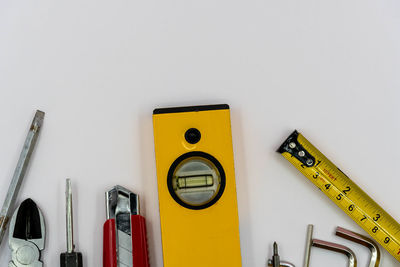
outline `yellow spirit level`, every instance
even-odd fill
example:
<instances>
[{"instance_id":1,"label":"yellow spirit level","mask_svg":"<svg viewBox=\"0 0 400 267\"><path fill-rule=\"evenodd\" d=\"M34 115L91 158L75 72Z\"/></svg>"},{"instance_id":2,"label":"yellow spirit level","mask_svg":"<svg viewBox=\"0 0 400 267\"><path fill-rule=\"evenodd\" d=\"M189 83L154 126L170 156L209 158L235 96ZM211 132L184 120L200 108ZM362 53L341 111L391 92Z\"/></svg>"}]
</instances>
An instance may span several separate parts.
<instances>
[{"instance_id":1,"label":"yellow spirit level","mask_svg":"<svg viewBox=\"0 0 400 267\"><path fill-rule=\"evenodd\" d=\"M359 225L373 238L379 243L393 256L400 262L400 225L357 185L319 151L306 139L298 132L294 131L281 146L278 151L304 175Z\"/></svg>"},{"instance_id":2,"label":"yellow spirit level","mask_svg":"<svg viewBox=\"0 0 400 267\"><path fill-rule=\"evenodd\" d=\"M241 267L241 260L237 203L229 105L209 105L199 106L155 109L153 113L154 136L158 184L159 203L162 237L164 267Z\"/></svg>"}]
</instances>

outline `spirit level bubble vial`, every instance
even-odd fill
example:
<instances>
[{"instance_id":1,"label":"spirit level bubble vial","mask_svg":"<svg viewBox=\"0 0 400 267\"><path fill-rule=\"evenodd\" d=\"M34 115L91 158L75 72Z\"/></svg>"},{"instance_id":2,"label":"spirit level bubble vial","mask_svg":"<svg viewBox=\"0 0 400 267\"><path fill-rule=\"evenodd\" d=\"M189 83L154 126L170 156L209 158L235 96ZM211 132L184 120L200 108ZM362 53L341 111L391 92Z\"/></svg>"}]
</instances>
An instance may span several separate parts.
<instances>
[{"instance_id":1,"label":"spirit level bubble vial","mask_svg":"<svg viewBox=\"0 0 400 267\"><path fill-rule=\"evenodd\" d=\"M277 151L280 153L313 183L351 218L359 225L374 239L393 256L400 262L400 225L357 185L319 151L303 136L295 130L280 147Z\"/></svg>"},{"instance_id":2,"label":"spirit level bubble vial","mask_svg":"<svg viewBox=\"0 0 400 267\"><path fill-rule=\"evenodd\" d=\"M198 106L154 109L153 118L159 201L163 251L164 267L241 267L241 262L238 215L230 118L230 111L228 105Z\"/></svg>"}]
</instances>

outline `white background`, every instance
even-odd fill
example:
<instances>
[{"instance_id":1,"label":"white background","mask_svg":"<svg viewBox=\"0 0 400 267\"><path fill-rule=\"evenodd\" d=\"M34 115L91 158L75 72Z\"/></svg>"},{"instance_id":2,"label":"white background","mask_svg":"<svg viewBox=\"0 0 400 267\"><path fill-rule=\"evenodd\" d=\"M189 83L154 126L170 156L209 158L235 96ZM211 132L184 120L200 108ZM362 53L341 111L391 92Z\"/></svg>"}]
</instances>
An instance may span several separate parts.
<instances>
[{"instance_id":1,"label":"white background","mask_svg":"<svg viewBox=\"0 0 400 267\"><path fill-rule=\"evenodd\" d=\"M212 0L116 1L92 0L52 1L48 0L20 1L2 0L0 7L0 204L4 198L32 117L36 108L46 111L45 123L29 169L18 198L18 203L28 197L33 198L43 211L47 226L46 249L43 254L44 266L59 266L59 253L65 251L64 187L67 176L73 180L75 219L76 248L83 253L85 266L102 267L102 226L105 219L104 192L117 183L141 194L143 213L147 219L151 267L162 267L162 259L151 112L156 107L222 103L230 103L235 157L243 267L263 267L270 256L274 239L279 243L282 258L302 266L307 223L315 223L315 237L346 244L356 251L360 266L367 266L368 250L334 236L334 228L338 225L363 233L361 229L281 156L274 151L295 128L302 133L390 213L400 221L399 199L400 127L400 4L398 0L339 0L335 1L307 0ZM346 257L318 249L313 249L311 267L346 266ZM6 266L10 256L6 241L0 246L0 266ZM381 267L399 266L393 257L383 251Z\"/></svg>"}]
</instances>

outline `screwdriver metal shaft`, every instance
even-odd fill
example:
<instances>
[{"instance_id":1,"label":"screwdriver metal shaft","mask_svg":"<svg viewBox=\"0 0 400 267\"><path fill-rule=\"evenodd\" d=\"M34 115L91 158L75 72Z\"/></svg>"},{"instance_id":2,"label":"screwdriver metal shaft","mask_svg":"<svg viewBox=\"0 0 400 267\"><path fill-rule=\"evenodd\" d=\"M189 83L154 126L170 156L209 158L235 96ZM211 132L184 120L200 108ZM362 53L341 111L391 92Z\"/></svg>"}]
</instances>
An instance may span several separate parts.
<instances>
[{"instance_id":1,"label":"screwdriver metal shaft","mask_svg":"<svg viewBox=\"0 0 400 267\"><path fill-rule=\"evenodd\" d=\"M275 241L273 245L273 249L272 266L275 267L280 267L280 258L278 252L278 247L276 242Z\"/></svg>"},{"instance_id":2,"label":"screwdriver metal shaft","mask_svg":"<svg viewBox=\"0 0 400 267\"><path fill-rule=\"evenodd\" d=\"M72 194L71 183L70 179L67 179L66 182L66 222L67 236L66 234L67 240L67 251L68 253L72 253L75 247L74 248L73 233L73 220L72 199Z\"/></svg>"},{"instance_id":3,"label":"screwdriver metal shaft","mask_svg":"<svg viewBox=\"0 0 400 267\"><path fill-rule=\"evenodd\" d=\"M67 252L60 254L60 267L83 267L82 258L82 254L74 251L75 247L73 237L73 216L72 199L72 195L71 182L69 178L66 181L66 230L67 248Z\"/></svg>"},{"instance_id":4,"label":"screwdriver metal shaft","mask_svg":"<svg viewBox=\"0 0 400 267\"><path fill-rule=\"evenodd\" d=\"M14 204L19 191L20 187L28 166L30 159L38 137L40 129L42 125L44 118L44 112L37 110L36 112L28 133L22 150L11 182L0 214L0 245L2 241L9 221L12 214Z\"/></svg>"}]
</instances>

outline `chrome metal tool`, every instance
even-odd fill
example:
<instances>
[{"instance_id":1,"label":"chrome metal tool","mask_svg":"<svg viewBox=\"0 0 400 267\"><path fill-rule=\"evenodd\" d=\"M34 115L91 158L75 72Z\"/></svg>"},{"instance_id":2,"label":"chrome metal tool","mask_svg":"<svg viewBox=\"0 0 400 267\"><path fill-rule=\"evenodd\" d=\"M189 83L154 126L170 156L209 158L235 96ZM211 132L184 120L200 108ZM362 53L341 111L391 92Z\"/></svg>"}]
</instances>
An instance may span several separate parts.
<instances>
[{"instance_id":1,"label":"chrome metal tool","mask_svg":"<svg viewBox=\"0 0 400 267\"><path fill-rule=\"evenodd\" d=\"M348 257L348 267L356 267L357 265L357 260L355 255L353 251L349 248L345 246L335 243L325 241L313 238L313 225L310 224L308 227L307 234L306 246L304 263L304 267L309 267L311 247L313 247L312 246L324 249L343 254Z\"/></svg>"},{"instance_id":2,"label":"chrome metal tool","mask_svg":"<svg viewBox=\"0 0 400 267\"><path fill-rule=\"evenodd\" d=\"M83 267L82 254L79 252L75 252L75 247L73 237L73 217L72 198L72 194L71 183L70 179L66 179L66 226L67 248L67 252L60 254L60 267Z\"/></svg>"},{"instance_id":3,"label":"chrome metal tool","mask_svg":"<svg viewBox=\"0 0 400 267\"><path fill-rule=\"evenodd\" d=\"M280 267L295 267L295 265L289 262L284 261L280 261ZM273 266L272 260L270 258L268 261L268 266Z\"/></svg>"},{"instance_id":4,"label":"chrome metal tool","mask_svg":"<svg viewBox=\"0 0 400 267\"><path fill-rule=\"evenodd\" d=\"M268 266L277 267L295 267L292 263L284 261L281 261L278 252L278 246L276 242L274 242L273 247L273 255L272 259L269 259L268 262Z\"/></svg>"},{"instance_id":5,"label":"chrome metal tool","mask_svg":"<svg viewBox=\"0 0 400 267\"><path fill-rule=\"evenodd\" d=\"M12 257L8 267L42 267L43 265L40 259L42 250L44 249L45 241L45 224L43 216L40 210L32 199L25 199L13 214L10 225L9 240L9 245L12 252Z\"/></svg>"},{"instance_id":6,"label":"chrome metal tool","mask_svg":"<svg viewBox=\"0 0 400 267\"><path fill-rule=\"evenodd\" d=\"M336 235L364 246L368 248L369 248L370 252L371 252L370 261L368 267L378 267L380 263L380 250L378 244L377 244L371 239L365 236L346 229L341 227L337 227L336 230Z\"/></svg>"},{"instance_id":7,"label":"chrome metal tool","mask_svg":"<svg viewBox=\"0 0 400 267\"><path fill-rule=\"evenodd\" d=\"M278 252L278 247L276 242L275 241L273 245L273 249L272 266L275 267L280 267L280 258Z\"/></svg>"},{"instance_id":8,"label":"chrome metal tool","mask_svg":"<svg viewBox=\"0 0 400 267\"><path fill-rule=\"evenodd\" d=\"M22 150L11 182L0 214L0 245L3 238L9 221L11 216L12 210L14 205L23 179L31 157L34 148L37 140L40 129L42 125L45 113L41 111L37 110L31 125Z\"/></svg>"}]
</instances>

